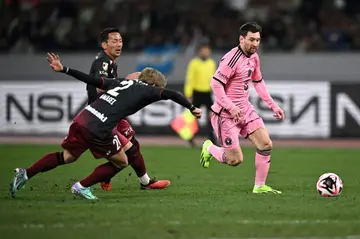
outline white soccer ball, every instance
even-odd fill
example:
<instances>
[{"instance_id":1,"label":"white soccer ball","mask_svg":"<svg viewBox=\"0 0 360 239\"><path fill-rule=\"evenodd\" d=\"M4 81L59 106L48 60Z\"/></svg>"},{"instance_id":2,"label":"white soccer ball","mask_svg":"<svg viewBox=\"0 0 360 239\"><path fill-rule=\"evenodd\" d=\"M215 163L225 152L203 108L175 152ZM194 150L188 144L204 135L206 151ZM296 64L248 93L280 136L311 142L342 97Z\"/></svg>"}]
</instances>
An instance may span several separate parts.
<instances>
[{"instance_id":1,"label":"white soccer ball","mask_svg":"<svg viewBox=\"0 0 360 239\"><path fill-rule=\"evenodd\" d=\"M343 187L343 185L342 181L339 176L334 173L326 173L322 175L321 175L318 180L317 183L317 189L320 195L323 196L327 197L331 197L339 195L342 191Z\"/></svg>"}]
</instances>

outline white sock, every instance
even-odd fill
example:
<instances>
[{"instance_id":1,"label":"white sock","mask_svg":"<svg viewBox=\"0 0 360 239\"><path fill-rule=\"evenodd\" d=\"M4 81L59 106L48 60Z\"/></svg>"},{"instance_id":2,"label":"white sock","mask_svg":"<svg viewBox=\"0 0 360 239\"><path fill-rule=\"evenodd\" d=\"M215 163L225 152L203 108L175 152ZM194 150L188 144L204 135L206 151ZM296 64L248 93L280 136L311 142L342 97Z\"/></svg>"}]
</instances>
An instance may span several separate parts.
<instances>
[{"instance_id":1,"label":"white sock","mask_svg":"<svg viewBox=\"0 0 360 239\"><path fill-rule=\"evenodd\" d=\"M77 183L81 189L85 189L87 187L82 186L80 182Z\"/></svg>"},{"instance_id":2,"label":"white sock","mask_svg":"<svg viewBox=\"0 0 360 239\"><path fill-rule=\"evenodd\" d=\"M150 179L147 173L146 172L143 176L139 177L139 179L140 183L144 185L148 185L150 181Z\"/></svg>"},{"instance_id":3,"label":"white sock","mask_svg":"<svg viewBox=\"0 0 360 239\"><path fill-rule=\"evenodd\" d=\"M263 185L255 185L256 188L258 188L262 186L265 186Z\"/></svg>"}]
</instances>

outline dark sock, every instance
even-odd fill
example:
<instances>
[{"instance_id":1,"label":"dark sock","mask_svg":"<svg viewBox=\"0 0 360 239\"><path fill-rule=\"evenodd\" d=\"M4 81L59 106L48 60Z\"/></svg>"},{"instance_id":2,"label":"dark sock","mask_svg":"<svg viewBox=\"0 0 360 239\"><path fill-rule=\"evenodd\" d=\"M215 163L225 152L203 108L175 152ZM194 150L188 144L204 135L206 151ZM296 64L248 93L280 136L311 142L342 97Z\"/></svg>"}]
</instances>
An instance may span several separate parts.
<instances>
[{"instance_id":1,"label":"dark sock","mask_svg":"<svg viewBox=\"0 0 360 239\"><path fill-rule=\"evenodd\" d=\"M57 166L65 164L64 158L63 156L63 152L54 152L46 155L36 162L26 169L28 179L29 178L30 178L41 172L44 172L49 171L57 167Z\"/></svg>"},{"instance_id":2,"label":"dark sock","mask_svg":"<svg viewBox=\"0 0 360 239\"><path fill-rule=\"evenodd\" d=\"M101 165L96 168L95 169L89 176L79 182L84 187L89 187L96 184L100 182L104 182L109 181L110 183L110 179L116 175L116 174L122 170L114 166L111 162L107 162L107 163Z\"/></svg>"},{"instance_id":3,"label":"dark sock","mask_svg":"<svg viewBox=\"0 0 360 239\"><path fill-rule=\"evenodd\" d=\"M140 146L139 142L135 139L131 142L133 142L133 145L126 153L128 157L128 161L129 163L136 173L138 177L144 176L146 172L146 168L145 164L144 159L140 151Z\"/></svg>"}]
</instances>

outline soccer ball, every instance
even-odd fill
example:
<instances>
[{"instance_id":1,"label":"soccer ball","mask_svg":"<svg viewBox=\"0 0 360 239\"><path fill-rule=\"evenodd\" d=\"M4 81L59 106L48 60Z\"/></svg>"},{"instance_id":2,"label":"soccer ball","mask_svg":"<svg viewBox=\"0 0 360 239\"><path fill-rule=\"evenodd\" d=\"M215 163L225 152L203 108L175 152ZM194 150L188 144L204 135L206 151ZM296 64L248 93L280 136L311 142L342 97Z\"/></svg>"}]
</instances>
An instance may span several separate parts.
<instances>
[{"instance_id":1,"label":"soccer ball","mask_svg":"<svg viewBox=\"0 0 360 239\"><path fill-rule=\"evenodd\" d=\"M343 185L342 181L339 176L334 173L326 173L322 175L321 175L318 180L317 183L317 189L320 195L323 196L327 197L331 197L339 195L342 191L343 187Z\"/></svg>"}]
</instances>

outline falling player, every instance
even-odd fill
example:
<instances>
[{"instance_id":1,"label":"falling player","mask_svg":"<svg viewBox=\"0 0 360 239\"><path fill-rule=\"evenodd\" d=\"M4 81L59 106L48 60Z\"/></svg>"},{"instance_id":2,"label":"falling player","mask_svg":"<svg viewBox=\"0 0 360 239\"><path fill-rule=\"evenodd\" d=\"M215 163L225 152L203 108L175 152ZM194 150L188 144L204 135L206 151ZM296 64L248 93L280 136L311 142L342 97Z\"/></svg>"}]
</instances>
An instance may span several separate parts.
<instances>
[{"instance_id":1,"label":"falling player","mask_svg":"<svg viewBox=\"0 0 360 239\"><path fill-rule=\"evenodd\" d=\"M218 68L215 73L211 82L211 87L214 93L216 102L212 106L212 111L211 120L212 126L223 147L216 147L209 139L204 142L200 158L200 162L203 167L208 168L213 157L220 162L232 166L236 166L243 162L243 154L239 144L239 134L248 138L257 148L255 159L256 172L253 193L270 193L281 194L281 192L273 189L265 184L270 165L270 159L272 148L272 142L262 120L254 109L252 105L249 101L249 81L252 81L255 89L260 97L274 113L274 117L279 120L284 120L284 112L272 98L267 89L260 70L260 61L257 52L260 42L261 27L256 22L248 22L240 27L240 45L227 52L221 60Z\"/></svg>"},{"instance_id":2,"label":"falling player","mask_svg":"<svg viewBox=\"0 0 360 239\"><path fill-rule=\"evenodd\" d=\"M40 173L52 170L58 166L75 161L80 157L82 153L89 149L96 158L107 158L109 162L98 166L91 175L74 184L71 189L73 193L87 199L94 200L98 198L92 194L91 186L110 179L127 166L128 161L121 144L119 138L123 136L114 128L120 120L134 113L148 105L154 102L162 100L170 99L190 110L195 117L201 118L201 110L195 107L180 94L174 91L164 89L166 83L165 78L161 73L156 71L152 76L147 79L143 79L145 82L132 80L96 78L75 70L65 67L63 67L58 56L54 54L49 54L48 59L51 67L54 71L66 73L86 83L91 84L101 89L106 90L104 94L80 112L75 118L70 126L68 134L62 143L63 152L54 152L46 155L27 169L16 168L14 177L10 185L10 195L14 198L17 191L22 188L29 179ZM140 74L139 79L143 78Z\"/></svg>"},{"instance_id":3,"label":"falling player","mask_svg":"<svg viewBox=\"0 0 360 239\"><path fill-rule=\"evenodd\" d=\"M144 159L140 149L140 144L135 136L135 132L128 121L125 119L121 119L115 128L126 137L121 137L121 143L124 147L125 154L127 155L129 165L133 168L137 175L140 182L140 189L162 189L166 187L171 183L167 180L157 180L148 176ZM102 49L98 54L91 66L90 75L94 77L117 78L117 67L116 60L121 54L123 46L123 41L118 29L114 28L105 28L100 34L100 40ZM87 84L88 105L96 100L103 92L103 90L99 89L92 85ZM111 190L112 186L110 181L105 181L100 183L103 190Z\"/></svg>"}]
</instances>

